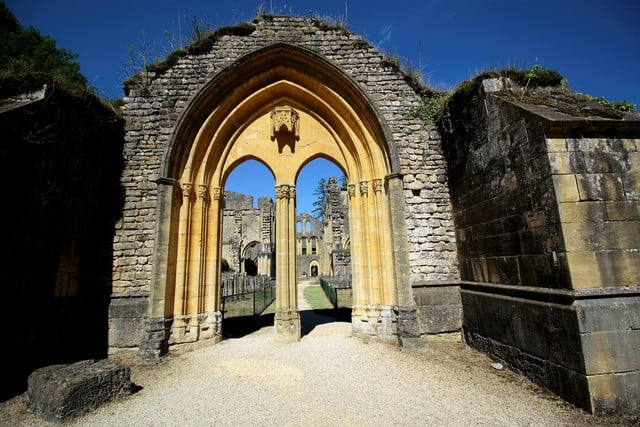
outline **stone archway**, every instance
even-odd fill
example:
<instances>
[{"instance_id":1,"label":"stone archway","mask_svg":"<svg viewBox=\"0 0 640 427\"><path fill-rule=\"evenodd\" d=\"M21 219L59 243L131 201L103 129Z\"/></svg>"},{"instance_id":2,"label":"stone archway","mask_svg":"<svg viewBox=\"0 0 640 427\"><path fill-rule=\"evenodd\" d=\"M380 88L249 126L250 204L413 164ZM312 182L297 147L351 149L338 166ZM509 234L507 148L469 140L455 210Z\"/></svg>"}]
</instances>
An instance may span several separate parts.
<instances>
[{"instance_id":1,"label":"stone archway","mask_svg":"<svg viewBox=\"0 0 640 427\"><path fill-rule=\"evenodd\" d=\"M397 156L389 142L390 136L373 104L355 83L340 70L311 51L285 44L275 44L241 58L208 83L193 100L178 123L165 157L159 183L159 209L151 304L151 315L173 319L168 328L169 344L220 337L220 260L222 200L224 184L230 172L243 161L254 158L266 165L274 175L276 192L276 284L277 290L275 324L276 338L281 341L294 341L300 339L300 322L296 294L296 261L295 183L299 171L318 156L330 160L343 170L347 178L353 276L353 332L386 341L397 341L396 319L393 308L399 304L397 268L406 264L405 253L394 253L394 240L403 239L404 227L393 227L404 219L392 206L402 200L402 185Z\"/></svg>"}]
</instances>

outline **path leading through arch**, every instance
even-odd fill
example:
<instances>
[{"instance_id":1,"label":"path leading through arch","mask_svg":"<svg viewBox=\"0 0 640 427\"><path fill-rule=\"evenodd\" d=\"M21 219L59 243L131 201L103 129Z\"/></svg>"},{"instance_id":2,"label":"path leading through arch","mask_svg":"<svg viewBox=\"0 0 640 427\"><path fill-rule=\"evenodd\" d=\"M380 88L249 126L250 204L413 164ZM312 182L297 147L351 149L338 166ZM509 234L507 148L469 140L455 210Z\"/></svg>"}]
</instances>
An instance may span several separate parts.
<instances>
[{"instance_id":1,"label":"path leading through arch","mask_svg":"<svg viewBox=\"0 0 640 427\"><path fill-rule=\"evenodd\" d=\"M631 426L633 420L596 418L509 371L492 369L490 359L461 343L444 342L433 343L422 353L409 353L391 345L351 338L351 323L334 322L318 325L298 342L283 344L273 340L273 326L265 327L240 339L231 339L192 351L171 353L157 365L132 364L132 381L142 389L134 395L112 402L65 425L72 426L242 426L460 426ZM53 427L58 425L39 420L28 413L19 396L0 405L0 425Z\"/></svg>"}]
</instances>

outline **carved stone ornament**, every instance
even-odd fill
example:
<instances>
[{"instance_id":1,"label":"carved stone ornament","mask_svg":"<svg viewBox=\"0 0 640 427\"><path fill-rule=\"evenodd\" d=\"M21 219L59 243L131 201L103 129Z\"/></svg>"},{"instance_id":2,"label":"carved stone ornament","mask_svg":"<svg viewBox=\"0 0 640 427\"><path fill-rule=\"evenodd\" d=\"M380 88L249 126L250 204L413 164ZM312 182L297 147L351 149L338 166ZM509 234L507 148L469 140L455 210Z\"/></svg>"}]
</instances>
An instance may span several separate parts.
<instances>
[{"instance_id":1,"label":"carved stone ornament","mask_svg":"<svg viewBox=\"0 0 640 427\"><path fill-rule=\"evenodd\" d=\"M208 195L208 187L205 185L198 185L197 188L197 197L200 199L206 200Z\"/></svg>"},{"instance_id":2,"label":"carved stone ornament","mask_svg":"<svg viewBox=\"0 0 640 427\"><path fill-rule=\"evenodd\" d=\"M356 188L355 184L348 184L348 192L349 198L351 198L355 197L356 192Z\"/></svg>"},{"instance_id":3,"label":"carved stone ornament","mask_svg":"<svg viewBox=\"0 0 640 427\"><path fill-rule=\"evenodd\" d=\"M276 187L276 198L279 199L285 199L289 197L289 186L287 185L281 185Z\"/></svg>"},{"instance_id":4,"label":"carved stone ornament","mask_svg":"<svg viewBox=\"0 0 640 427\"><path fill-rule=\"evenodd\" d=\"M192 184L190 183L182 183L181 186L183 197L190 198L192 193Z\"/></svg>"},{"instance_id":5,"label":"carved stone ornament","mask_svg":"<svg viewBox=\"0 0 640 427\"><path fill-rule=\"evenodd\" d=\"M293 108L286 106L279 107L275 107L271 113L271 139L275 140L277 133L283 132L283 131L294 135L296 140L299 140L300 128L300 120L299 115Z\"/></svg>"},{"instance_id":6,"label":"carved stone ornament","mask_svg":"<svg viewBox=\"0 0 640 427\"><path fill-rule=\"evenodd\" d=\"M382 190L382 179L375 179L374 181L373 179L373 184L374 192L381 192Z\"/></svg>"},{"instance_id":7,"label":"carved stone ornament","mask_svg":"<svg viewBox=\"0 0 640 427\"><path fill-rule=\"evenodd\" d=\"M368 182L366 181L361 181L360 184L360 194L362 195L366 195L368 192Z\"/></svg>"},{"instance_id":8,"label":"carved stone ornament","mask_svg":"<svg viewBox=\"0 0 640 427\"><path fill-rule=\"evenodd\" d=\"M216 200L220 200L222 194L222 190L221 187L215 187L212 189L213 199Z\"/></svg>"}]
</instances>

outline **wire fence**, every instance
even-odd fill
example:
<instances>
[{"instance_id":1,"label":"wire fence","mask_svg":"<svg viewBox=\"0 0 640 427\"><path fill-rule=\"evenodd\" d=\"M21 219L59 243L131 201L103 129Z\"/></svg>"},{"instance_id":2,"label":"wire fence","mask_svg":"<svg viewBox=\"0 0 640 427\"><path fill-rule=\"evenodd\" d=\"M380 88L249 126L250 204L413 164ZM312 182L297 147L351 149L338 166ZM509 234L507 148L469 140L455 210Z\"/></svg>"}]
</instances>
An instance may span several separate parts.
<instances>
[{"instance_id":1,"label":"wire fence","mask_svg":"<svg viewBox=\"0 0 640 427\"><path fill-rule=\"evenodd\" d=\"M332 277L323 277L319 279L321 287L329 300L336 309L345 307L350 308L352 305L352 286L351 281L340 280Z\"/></svg>"},{"instance_id":2,"label":"wire fence","mask_svg":"<svg viewBox=\"0 0 640 427\"><path fill-rule=\"evenodd\" d=\"M267 276L248 276L236 273L222 278L222 308L223 318L261 315L272 303L276 297L274 280Z\"/></svg>"}]
</instances>

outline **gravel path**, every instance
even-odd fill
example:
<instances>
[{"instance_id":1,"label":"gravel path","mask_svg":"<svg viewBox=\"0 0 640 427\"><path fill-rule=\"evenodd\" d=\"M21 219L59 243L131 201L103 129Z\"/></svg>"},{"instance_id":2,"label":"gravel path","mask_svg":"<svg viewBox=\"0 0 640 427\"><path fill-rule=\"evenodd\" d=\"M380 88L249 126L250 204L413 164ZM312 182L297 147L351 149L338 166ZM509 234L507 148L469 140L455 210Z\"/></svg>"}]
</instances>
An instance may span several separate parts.
<instances>
[{"instance_id":1,"label":"gravel path","mask_svg":"<svg viewBox=\"0 0 640 427\"><path fill-rule=\"evenodd\" d=\"M380 426L532 426L633 425L626 419L606 419L593 417L510 372L492 368L488 358L461 343L449 342L434 342L422 353L410 353L393 346L377 343L367 343L351 336L351 324L344 322L320 323L325 320L312 311L304 311L302 320L316 325L298 343L277 344L273 338L273 326L264 327L248 335L190 351L172 353L155 366L132 364L132 381L142 389L131 396L111 402L66 424L70 426ZM18 397L0 404L0 426L55 426L30 415Z\"/></svg>"}]
</instances>

